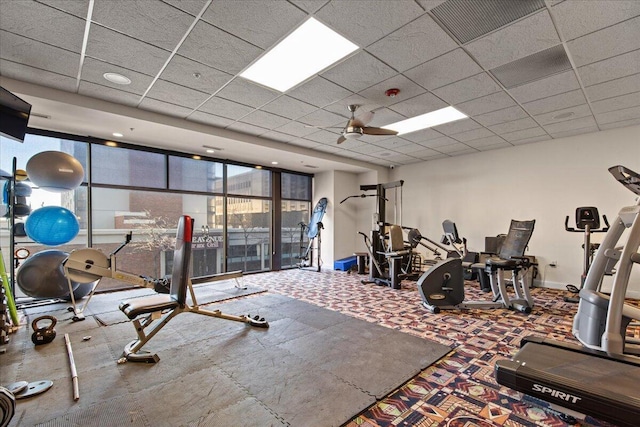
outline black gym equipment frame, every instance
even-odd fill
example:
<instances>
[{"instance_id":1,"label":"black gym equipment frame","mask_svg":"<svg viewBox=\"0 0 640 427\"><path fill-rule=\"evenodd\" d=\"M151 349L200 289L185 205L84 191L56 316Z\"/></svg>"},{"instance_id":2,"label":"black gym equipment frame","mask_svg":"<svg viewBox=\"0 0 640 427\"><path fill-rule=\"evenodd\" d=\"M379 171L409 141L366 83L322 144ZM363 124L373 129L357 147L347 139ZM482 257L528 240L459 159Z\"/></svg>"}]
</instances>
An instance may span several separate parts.
<instances>
[{"instance_id":1,"label":"black gym equipment frame","mask_svg":"<svg viewBox=\"0 0 640 427\"><path fill-rule=\"evenodd\" d=\"M571 415L585 414L603 421L610 422L622 427L636 427L640 418L640 365L636 358L625 356L611 356L568 343L562 343L534 336L523 338L520 351L510 360L498 360L495 365L495 376L498 383L502 385L548 402Z\"/></svg>"}]
</instances>

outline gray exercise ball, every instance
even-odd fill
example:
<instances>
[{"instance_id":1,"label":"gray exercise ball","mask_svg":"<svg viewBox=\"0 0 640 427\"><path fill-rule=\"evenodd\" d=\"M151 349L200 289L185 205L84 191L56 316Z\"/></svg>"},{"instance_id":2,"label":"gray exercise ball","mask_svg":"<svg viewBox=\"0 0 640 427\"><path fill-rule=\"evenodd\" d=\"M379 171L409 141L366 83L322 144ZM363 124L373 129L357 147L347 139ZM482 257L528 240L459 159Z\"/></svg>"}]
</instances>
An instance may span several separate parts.
<instances>
[{"instance_id":1,"label":"gray exercise ball","mask_svg":"<svg viewBox=\"0 0 640 427\"><path fill-rule=\"evenodd\" d=\"M45 151L32 156L27 163L26 168L27 174L30 180L36 185L42 189L54 192L61 192L73 190L81 184L84 177L84 170L81 163L74 157L66 153L58 151Z\"/></svg>"},{"instance_id":2,"label":"gray exercise ball","mask_svg":"<svg viewBox=\"0 0 640 427\"><path fill-rule=\"evenodd\" d=\"M67 257L69 253L58 250L45 250L37 253L28 258L17 270L16 280L19 287L26 295L35 298L62 298L70 294L69 287L62 263ZM72 281L72 289L75 290L80 285Z\"/></svg>"},{"instance_id":3,"label":"gray exercise ball","mask_svg":"<svg viewBox=\"0 0 640 427\"><path fill-rule=\"evenodd\" d=\"M81 283L74 289L73 294L74 299L77 301L83 298L89 294L93 289L96 284L97 284L98 280L88 283ZM72 301L71 294L67 294L64 298L66 301ZM76 282L71 282L74 283Z\"/></svg>"}]
</instances>

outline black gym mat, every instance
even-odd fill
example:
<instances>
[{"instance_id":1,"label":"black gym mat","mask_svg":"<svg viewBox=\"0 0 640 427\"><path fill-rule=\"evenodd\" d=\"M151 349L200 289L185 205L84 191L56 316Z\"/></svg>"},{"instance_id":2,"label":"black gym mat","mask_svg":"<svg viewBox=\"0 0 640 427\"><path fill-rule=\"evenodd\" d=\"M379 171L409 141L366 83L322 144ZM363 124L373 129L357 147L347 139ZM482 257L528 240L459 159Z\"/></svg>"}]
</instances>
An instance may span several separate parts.
<instances>
[{"instance_id":1,"label":"black gym mat","mask_svg":"<svg viewBox=\"0 0 640 427\"><path fill-rule=\"evenodd\" d=\"M0 369L2 381L49 379L55 383L51 391L19 403L11 426L40 424L50 426L81 422L83 426L104 425L105 420L128 420L127 424L141 426L209 425L214 426L253 426L279 425L340 426L449 352L448 347L281 295L264 293L215 304L210 307L227 313L261 315L269 321L270 329L253 328L243 324L184 313L171 320L145 347L157 353L162 360L154 365L128 363L116 365L125 344L136 336L131 323L117 323L103 328L95 322L59 322L58 337L50 344L34 347L24 326L13 337ZM74 403L67 356L62 334L70 333L79 378L80 400Z\"/></svg>"}]
</instances>

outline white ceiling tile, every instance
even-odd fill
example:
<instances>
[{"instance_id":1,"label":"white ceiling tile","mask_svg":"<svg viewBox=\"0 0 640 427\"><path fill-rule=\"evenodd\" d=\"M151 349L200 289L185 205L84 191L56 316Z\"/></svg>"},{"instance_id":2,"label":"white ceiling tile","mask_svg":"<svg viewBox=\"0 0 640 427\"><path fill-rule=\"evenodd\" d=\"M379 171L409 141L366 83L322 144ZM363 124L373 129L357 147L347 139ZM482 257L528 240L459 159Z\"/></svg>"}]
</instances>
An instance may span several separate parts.
<instances>
[{"instance_id":1,"label":"white ceiling tile","mask_svg":"<svg viewBox=\"0 0 640 427\"><path fill-rule=\"evenodd\" d=\"M388 79L396 74L393 69L368 53L364 51L360 52L339 63L321 74L321 76L337 84L354 92L359 92L384 80Z\"/></svg>"},{"instance_id":2,"label":"white ceiling tile","mask_svg":"<svg viewBox=\"0 0 640 427\"><path fill-rule=\"evenodd\" d=\"M284 142L286 143L291 141L297 137L294 137L294 136L270 130L260 135L261 138L267 138L276 141L280 142Z\"/></svg>"},{"instance_id":3,"label":"white ceiling tile","mask_svg":"<svg viewBox=\"0 0 640 427\"><path fill-rule=\"evenodd\" d=\"M580 89L580 86L573 70L570 70L536 81L507 90L519 103L524 103L570 91Z\"/></svg>"},{"instance_id":4,"label":"white ceiling tile","mask_svg":"<svg viewBox=\"0 0 640 427\"><path fill-rule=\"evenodd\" d=\"M295 119L311 113L317 109L317 107L288 96L283 95L264 106L262 110L276 114L291 119Z\"/></svg>"},{"instance_id":5,"label":"white ceiling tile","mask_svg":"<svg viewBox=\"0 0 640 427\"><path fill-rule=\"evenodd\" d=\"M305 138L315 142L324 143L328 143L332 144L336 142L340 135L339 131L337 132L333 132L326 130L322 129L310 134L305 136Z\"/></svg>"},{"instance_id":6,"label":"white ceiling tile","mask_svg":"<svg viewBox=\"0 0 640 427\"><path fill-rule=\"evenodd\" d=\"M176 116L181 118L185 118L193 109L187 108L163 101L150 98L144 98L140 104L139 104L138 108L145 110L151 111L172 116Z\"/></svg>"},{"instance_id":7,"label":"white ceiling tile","mask_svg":"<svg viewBox=\"0 0 640 427\"><path fill-rule=\"evenodd\" d=\"M339 153L345 151L344 149L340 148L340 146L336 145L328 145L320 144L314 148L315 150L323 152L335 153Z\"/></svg>"},{"instance_id":8,"label":"white ceiling tile","mask_svg":"<svg viewBox=\"0 0 640 427\"><path fill-rule=\"evenodd\" d=\"M467 147L466 149L462 149L451 152L446 153L447 155L451 157L460 156L464 155L478 153L476 152L480 151L474 148Z\"/></svg>"},{"instance_id":9,"label":"white ceiling tile","mask_svg":"<svg viewBox=\"0 0 640 427\"><path fill-rule=\"evenodd\" d=\"M461 49L457 49L413 68L403 74L428 90L432 90L476 74L482 72L482 70L475 61L470 58L468 54Z\"/></svg>"},{"instance_id":10,"label":"white ceiling tile","mask_svg":"<svg viewBox=\"0 0 640 427\"><path fill-rule=\"evenodd\" d=\"M323 107L343 99L352 94L352 92L325 79L319 76L316 76L310 80L288 91L287 94L292 97L318 107Z\"/></svg>"},{"instance_id":11,"label":"white ceiling tile","mask_svg":"<svg viewBox=\"0 0 640 427\"><path fill-rule=\"evenodd\" d=\"M153 77L127 69L100 61L87 57L84 61L82 70L81 79L85 81L127 92L143 95L153 81ZM124 86L108 81L102 76L107 72L112 72L121 74L126 76L131 80L131 84Z\"/></svg>"},{"instance_id":12,"label":"white ceiling tile","mask_svg":"<svg viewBox=\"0 0 640 427\"><path fill-rule=\"evenodd\" d=\"M194 111L187 117L187 121L188 120L204 124L222 128L226 127L234 123L234 120L218 116L200 111Z\"/></svg>"},{"instance_id":13,"label":"white ceiling tile","mask_svg":"<svg viewBox=\"0 0 640 427\"><path fill-rule=\"evenodd\" d=\"M517 106L509 107L499 110L488 113L477 115L474 116L474 120L485 126L488 126L505 122L527 117L528 115L521 107Z\"/></svg>"},{"instance_id":14,"label":"white ceiling tile","mask_svg":"<svg viewBox=\"0 0 640 427\"><path fill-rule=\"evenodd\" d=\"M253 111L253 108L231 101L217 97L212 97L198 109L204 112L236 120L248 114Z\"/></svg>"},{"instance_id":15,"label":"white ceiling tile","mask_svg":"<svg viewBox=\"0 0 640 427\"><path fill-rule=\"evenodd\" d=\"M520 119L516 120L495 125L489 126L489 129L499 135L506 133L514 132L520 130L528 129L539 126L533 119L527 117Z\"/></svg>"},{"instance_id":16,"label":"white ceiling tile","mask_svg":"<svg viewBox=\"0 0 640 427\"><path fill-rule=\"evenodd\" d=\"M388 108L382 108L375 111L375 114L373 118L367 125L377 127L382 127L396 122L405 119L404 116Z\"/></svg>"},{"instance_id":17,"label":"white ceiling tile","mask_svg":"<svg viewBox=\"0 0 640 427\"><path fill-rule=\"evenodd\" d=\"M500 91L501 87L486 73L482 73L465 79L437 89L433 91L433 93L450 104L455 104L477 98Z\"/></svg>"},{"instance_id":18,"label":"white ceiling tile","mask_svg":"<svg viewBox=\"0 0 640 427\"><path fill-rule=\"evenodd\" d=\"M0 7L0 28L9 32L71 51L77 53L81 53L85 21L77 17L40 3L19 1L3 1Z\"/></svg>"},{"instance_id":19,"label":"white ceiling tile","mask_svg":"<svg viewBox=\"0 0 640 427\"><path fill-rule=\"evenodd\" d=\"M562 35L567 41L602 29L633 17L640 15L640 3L636 0L590 0L588 1L566 1L553 7L552 13L557 23L562 30Z\"/></svg>"},{"instance_id":20,"label":"white ceiling tile","mask_svg":"<svg viewBox=\"0 0 640 427\"><path fill-rule=\"evenodd\" d=\"M545 134L543 135L527 138L522 139L514 141L510 141L511 144L515 146L544 141L552 139L553 138L549 135Z\"/></svg>"},{"instance_id":21,"label":"white ceiling tile","mask_svg":"<svg viewBox=\"0 0 640 427\"><path fill-rule=\"evenodd\" d=\"M507 140L509 142L514 143L519 140L524 139L536 137L544 135L547 135L546 131L540 127L534 127L536 128L531 128L501 135L503 139Z\"/></svg>"},{"instance_id":22,"label":"white ceiling tile","mask_svg":"<svg viewBox=\"0 0 640 427\"><path fill-rule=\"evenodd\" d=\"M600 114L596 114L596 119L599 124L605 124L640 118L640 106L636 106L630 108L619 110L609 112Z\"/></svg>"},{"instance_id":23,"label":"white ceiling tile","mask_svg":"<svg viewBox=\"0 0 640 427\"><path fill-rule=\"evenodd\" d=\"M461 143L458 143L454 144L449 144L440 146L435 149L443 153L450 154L463 151L466 152L472 152L469 150L478 151L474 149L472 149L468 145Z\"/></svg>"},{"instance_id":24,"label":"white ceiling tile","mask_svg":"<svg viewBox=\"0 0 640 427\"><path fill-rule=\"evenodd\" d=\"M504 142L505 141L494 144L485 145L481 146L475 148L480 151L489 151L497 149L508 148L513 147L512 143Z\"/></svg>"},{"instance_id":25,"label":"white ceiling tile","mask_svg":"<svg viewBox=\"0 0 640 427\"><path fill-rule=\"evenodd\" d=\"M309 127L301 123L292 121L287 124L276 129L279 132L296 136L303 137L310 134L318 131L318 128Z\"/></svg>"},{"instance_id":26,"label":"white ceiling tile","mask_svg":"<svg viewBox=\"0 0 640 427\"><path fill-rule=\"evenodd\" d=\"M370 46L366 49L371 53L388 64L392 64L395 69L401 72L407 70L454 49L459 46L427 13Z\"/></svg>"},{"instance_id":27,"label":"white ceiling tile","mask_svg":"<svg viewBox=\"0 0 640 427\"><path fill-rule=\"evenodd\" d=\"M392 105L388 108L408 118L440 109L448 106L448 104L430 93L425 93Z\"/></svg>"},{"instance_id":28,"label":"white ceiling tile","mask_svg":"<svg viewBox=\"0 0 640 427\"><path fill-rule=\"evenodd\" d=\"M590 116L592 115L592 111L588 104L584 104L582 105L576 106L551 112L543 114L537 115L536 114L535 118L541 125L545 125L559 122L568 120L572 120L583 117ZM566 117L569 113L573 113L570 116Z\"/></svg>"},{"instance_id":29,"label":"white ceiling tile","mask_svg":"<svg viewBox=\"0 0 640 427\"><path fill-rule=\"evenodd\" d=\"M411 144L403 145L398 147L394 147L393 150L399 153L401 153L409 155L413 155L414 152L424 151L425 147L421 145L413 143L409 143Z\"/></svg>"},{"instance_id":30,"label":"white ceiling tile","mask_svg":"<svg viewBox=\"0 0 640 427\"><path fill-rule=\"evenodd\" d=\"M381 106L387 106L398 103L421 94L425 93L425 89L411 81L406 77L400 74L374 85L358 93L369 101ZM396 96L392 97L386 95L385 92L389 89L399 89L400 91Z\"/></svg>"},{"instance_id":31,"label":"white ceiling tile","mask_svg":"<svg viewBox=\"0 0 640 427\"><path fill-rule=\"evenodd\" d=\"M456 108L470 116L481 114L504 109L508 107L516 105L512 98L506 92L498 92L493 94L455 105Z\"/></svg>"},{"instance_id":32,"label":"white ceiling tile","mask_svg":"<svg viewBox=\"0 0 640 427\"><path fill-rule=\"evenodd\" d=\"M309 125L316 126L324 127L337 126L341 126L346 125L347 119L344 117L328 111L319 109L298 119L298 121Z\"/></svg>"},{"instance_id":33,"label":"white ceiling tile","mask_svg":"<svg viewBox=\"0 0 640 427\"><path fill-rule=\"evenodd\" d=\"M201 12L204 6L207 2L207 0L162 0L165 2L194 16ZM59 1L57 0L51 0L54 1Z\"/></svg>"},{"instance_id":34,"label":"white ceiling tile","mask_svg":"<svg viewBox=\"0 0 640 427\"><path fill-rule=\"evenodd\" d=\"M87 56L106 62L153 76L157 75L169 57L171 52L97 25L92 25L89 34L86 50ZM121 47L126 45L126 50Z\"/></svg>"},{"instance_id":35,"label":"white ceiling tile","mask_svg":"<svg viewBox=\"0 0 640 427\"><path fill-rule=\"evenodd\" d=\"M1 76L32 83L70 92L76 91L76 78L52 72L5 60L0 59L0 74Z\"/></svg>"},{"instance_id":36,"label":"white ceiling tile","mask_svg":"<svg viewBox=\"0 0 640 427\"><path fill-rule=\"evenodd\" d=\"M615 97L593 102L592 105L594 113L598 114L621 109L624 109L640 105L640 92L634 92L626 95Z\"/></svg>"},{"instance_id":37,"label":"white ceiling tile","mask_svg":"<svg viewBox=\"0 0 640 427\"><path fill-rule=\"evenodd\" d=\"M466 47L471 55L488 70L496 67L554 46L560 43L557 33L548 12L546 10L530 16L467 44Z\"/></svg>"},{"instance_id":38,"label":"white ceiling tile","mask_svg":"<svg viewBox=\"0 0 640 427\"><path fill-rule=\"evenodd\" d=\"M603 82L635 74L640 73L640 49L623 54L604 60L593 63L579 68L578 72L581 77L583 84L588 87Z\"/></svg>"},{"instance_id":39,"label":"white ceiling tile","mask_svg":"<svg viewBox=\"0 0 640 427\"><path fill-rule=\"evenodd\" d=\"M242 78L236 78L216 94L216 96L256 108L265 104L273 100L278 97L280 93L274 90L269 89L265 87L254 84L247 80Z\"/></svg>"},{"instance_id":40,"label":"white ceiling tile","mask_svg":"<svg viewBox=\"0 0 640 427\"><path fill-rule=\"evenodd\" d=\"M257 136L263 134L269 130L262 127L247 123L241 122L235 122L227 127L227 129L246 134Z\"/></svg>"},{"instance_id":41,"label":"white ceiling tile","mask_svg":"<svg viewBox=\"0 0 640 427\"><path fill-rule=\"evenodd\" d=\"M414 143L405 139L398 137L394 137L386 138L383 136L369 136L368 142L372 145L376 145L388 149L395 150L401 147L409 145L413 145Z\"/></svg>"},{"instance_id":42,"label":"white ceiling tile","mask_svg":"<svg viewBox=\"0 0 640 427\"><path fill-rule=\"evenodd\" d=\"M264 111L256 110L239 120L242 122L258 126L267 129L274 129L284 125L290 122L290 119L289 119L270 113Z\"/></svg>"},{"instance_id":43,"label":"white ceiling tile","mask_svg":"<svg viewBox=\"0 0 640 427\"><path fill-rule=\"evenodd\" d=\"M423 159L426 158L439 156L442 154L438 151L426 148L423 147L422 150L410 153L412 157L414 157Z\"/></svg>"},{"instance_id":44,"label":"white ceiling tile","mask_svg":"<svg viewBox=\"0 0 640 427\"><path fill-rule=\"evenodd\" d=\"M570 52L576 66L578 67L638 49L640 48L640 17L638 17L584 36L567 43L568 51ZM623 44L620 40L624 40Z\"/></svg>"},{"instance_id":45,"label":"white ceiling tile","mask_svg":"<svg viewBox=\"0 0 640 427\"><path fill-rule=\"evenodd\" d=\"M580 118L573 120L568 120L561 122L545 125L544 129L553 136L560 132L564 132L579 129L597 127L596 123L593 116L588 116Z\"/></svg>"},{"instance_id":46,"label":"white ceiling tile","mask_svg":"<svg viewBox=\"0 0 640 427\"><path fill-rule=\"evenodd\" d=\"M211 94L218 90L226 83L230 81L233 76L229 74L179 55L174 55L160 76L164 80L172 82Z\"/></svg>"},{"instance_id":47,"label":"white ceiling tile","mask_svg":"<svg viewBox=\"0 0 640 427\"><path fill-rule=\"evenodd\" d=\"M481 138L489 137L495 135L491 130L484 128L475 129L450 136L454 139L461 142L465 142L470 141Z\"/></svg>"},{"instance_id":48,"label":"white ceiling tile","mask_svg":"<svg viewBox=\"0 0 640 427\"><path fill-rule=\"evenodd\" d=\"M428 11L432 9L445 2L447 0L417 0L420 5L427 11Z\"/></svg>"},{"instance_id":49,"label":"white ceiling tile","mask_svg":"<svg viewBox=\"0 0 640 427\"><path fill-rule=\"evenodd\" d=\"M91 82L81 81L77 92L81 95L104 100L133 107L137 106L140 99L140 95L119 90Z\"/></svg>"},{"instance_id":50,"label":"white ceiling tile","mask_svg":"<svg viewBox=\"0 0 640 427\"><path fill-rule=\"evenodd\" d=\"M227 32L264 49L268 48L274 44L302 23L306 19L307 14L285 0L244 0L240 1L214 1L203 15L202 19Z\"/></svg>"},{"instance_id":51,"label":"white ceiling tile","mask_svg":"<svg viewBox=\"0 0 640 427\"><path fill-rule=\"evenodd\" d=\"M602 83L585 88L587 95L592 102L629 93L640 91L640 73L637 74Z\"/></svg>"},{"instance_id":52,"label":"white ceiling tile","mask_svg":"<svg viewBox=\"0 0 640 427\"><path fill-rule=\"evenodd\" d=\"M171 51L176 47L193 22L194 17L174 7L162 2L152 2L144 0L110 0L108 1L95 1L91 18L93 24L91 30L92 32L96 23L143 42Z\"/></svg>"},{"instance_id":53,"label":"white ceiling tile","mask_svg":"<svg viewBox=\"0 0 640 427\"><path fill-rule=\"evenodd\" d=\"M477 129L481 127L481 125L471 119L463 119L433 127L433 129L439 132L449 136L472 130Z\"/></svg>"},{"instance_id":54,"label":"white ceiling tile","mask_svg":"<svg viewBox=\"0 0 640 427\"><path fill-rule=\"evenodd\" d=\"M43 3L60 10L81 18L86 19L88 11L89 0L38 0L39 3Z\"/></svg>"},{"instance_id":55,"label":"white ceiling tile","mask_svg":"<svg viewBox=\"0 0 640 427\"><path fill-rule=\"evenodd\" d=\"M158 79L151 88L145 97L147 97L192 109L197 107L207 99L210 95L173 83Z\"/></svg>"},{"instance_id":56,"label":"white ceiling tile","mask_svg":"<svg viewBox=\"0 0 640 427\"><path fill-rule=\"evenodd\" d=\"M597 126L588 127L575 129L553 133L550 135L554 138L561 138L584 134L591 133L599 131Z\"/></svg>"},{"instance_id":57,"label":"white ceiling tile","mask_svg":"<svg viewBox=\"0 0 640 427\"><path fill-rule=\"evenodd\" d=\"M328 0L288 0L292 3L296 5L310 14L314 13L327 3L330 1Z\"/></svg>"},{"instance_id":58,"label":"white ceiling tile","mask_svg":"<svg viewBox=\"0 0 640 427\"><path fill-rule=\"evenodd\" d=\"M289 144L312 149L317 149L324 146L324 144L319 143L311 141L301 138L295 138L288 142L288 144Z\"/></svg>"},{"instance_id":59,"label":"white ceiling tile","mask_svg":"<svg viewBox=\"0 0 640 427\"><path fill-rule=\"evenodd\" d=\"M361 0L357 1L343 0L333 0L315 13L316 18L361 47L365 47L413 20L424 13L421 7L412 0L398 0L391 2L375 0Z\"/></svg>"},{"instance_id":60,"label":"white ceiling tile","mask_svg":"<svg viewBox=\"0 0 640 427\"><path fill-rule=\"evenodd\" d=\"M538 115L543 113L561 110L567 108L584 104L586 100L581 90L573 91L541 99L523 104L524 109L530 114L534 115Z\"/></svg>"},{"instance_id":61,"label":"white ceiling tile","mask_svg":"<svg viewBox=\"0 0 640 427\"><path fill-rule=\"evenodd\" d=\"M345 150L350 150L354 148L363 146L368 145L362 141L358 139L347 139L347 140L340 144L339 143L339 147Z\"/></svg>"},{"instance_id":62,"label":"white ceiling tile","mask_svg":"<svg viewBox=\"0 0 640 427\"><path fill-rule=\"evenodd\" d=\"M422 142L419 144L428 148L437 149L442 146L454 144L459 144L459 142L452 138L444 136L446 137L444 137L439 138L430 140Z\"/></svg>"},{"instance_id":63,"label":"white ceiling tile","mask_svg":"<svg viewBox=\"0 0 640 427\"><path fill-rule=\"evenodd\" d=\"M640 116L639 118L619 121L617 122L613 122L604 124L600 124L599 127L603 130L618 128L637 125L640 125Z\"/></svg>"},{"instance_id":64,"label":"white ceiling tile","mask_svg":"<svg viewBox=\"0 0 640 427\"><path fill-rule=\"evenodd\" d=\"M364 144L361 146L359 146L351 149L350 151L352 151L363 154L369 154L382 151L387 150L387 148L370 144Z\"/></svg>"},{"instance_id":65,"label":"white ceiling tile","mask_svg":"<svg viewBox=\"0 0 640 427\"><path fill-rule=\"evenodd\" d=\"M233 74L240 72L258 57L264 50L223 31L203 21L199 21L189 34L178 50L177 53L188 58L198 61L225 72Z\"/></svg>"},{"instance_id":66,"label":"white ceiling tile","mask_svg":"<svg viewBox=\"0 0 640 427\"><path fill-rule=\"evenodd\" d=\"M345 98L324 107L324 109L346 117L351 115L348 109L348 105L357 105L358 108L356 112L356 116L361 114L379 109L381 105L358 94L352 94Z\"/></svg>"},{"instance_id":67,"label":"white ceiling tile","mask_svg":"<svg viewBox=\"0 0 640 427\"><path fill-rule=\"evenodd\" d=\"M471 147L481 149L488 146L503 145L503 144L510 145L505 140L498 136L494 136L484 137L486 138L475 139L471 141L465 142L465 144Z\"/></svg>"},{"instance_id":68,"label":"white ceiling tile","mask_svg":"<svg viewBox=\"0 0 640 427\"><path fill-rule=\"evenodd\" d=\"M0 58L32 67L76 78L78 72L80 61L80 55L61 48L46 45L46 44L4 31L0 31Z\"/></svg>"}]
</instances>

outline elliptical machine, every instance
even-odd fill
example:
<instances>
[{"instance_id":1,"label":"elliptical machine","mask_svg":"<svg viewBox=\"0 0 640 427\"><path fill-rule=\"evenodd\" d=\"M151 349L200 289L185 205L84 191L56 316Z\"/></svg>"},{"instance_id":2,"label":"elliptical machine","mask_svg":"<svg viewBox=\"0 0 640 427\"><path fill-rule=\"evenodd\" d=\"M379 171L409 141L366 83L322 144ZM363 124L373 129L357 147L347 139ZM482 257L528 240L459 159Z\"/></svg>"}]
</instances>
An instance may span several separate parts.
<instances>
[{"instance_id":1,"label":"elliptical machine","mask_svg":"<svg viewBox=\"0 0 640 427\"><path fill-rule=\"evenodd\" d=\"M533 306L533 301L526 278L530 262L523 254L533 232L535 220L527 221L518 221L512 220L508 235L503 244L498 257L489 258L485 264L485 270L489 275L493 297L493 301L464 301L464 275L463 262L461 258L450 258L438 263L425 272L416 283L423 301L422 305L432 313L438 313L443 309L486 309L505 308L517 310L526 313L530 313ZM515 298L510 298L508 294L505 281L502 273L506 270L511 271ZM459 240L456 227L449 227L449 232L456 232L449 237L455 241Z\"/></svg>"},{"instance_id":2,"label":"elliptical machine","mask_svg":"<svg viewBox=\"0 0 640 427\"><path fill-rule=\"evenodd\" d=\"M591 244L590 237L592 233L606 233L610 228L606 215L601 215L606 226L601 228L599 211L596 207L577 207L575 214L575 227L569 227L569 216L566 216L565 223L565 231L577 233L582 232L584 236L583 251L584 251L583 264L583 271L579 288L571 284L566 285L567 290L573 294L578 294L583 287L592 261L595 253L600 245L596 243ZM579 303L579 297L564 296L564 302ZM609 275L613 273L609 271L604 273Z\"/></svg>"}]
</instances>

